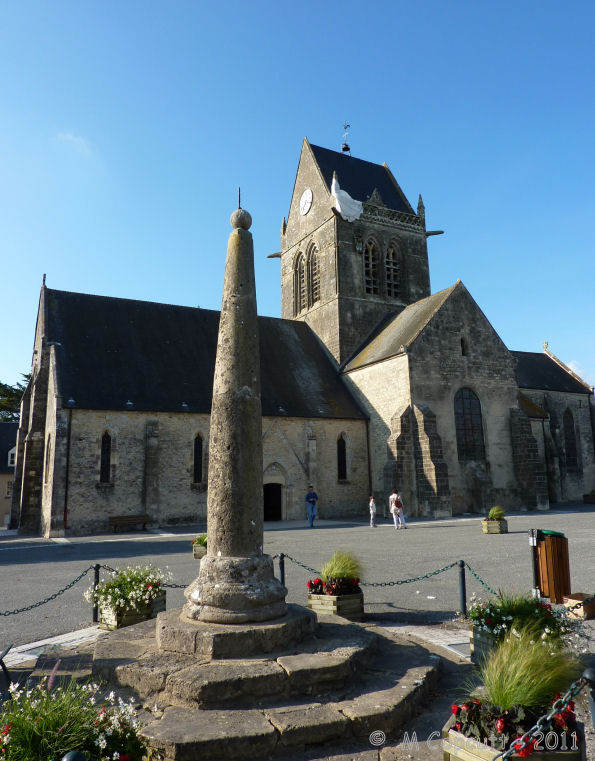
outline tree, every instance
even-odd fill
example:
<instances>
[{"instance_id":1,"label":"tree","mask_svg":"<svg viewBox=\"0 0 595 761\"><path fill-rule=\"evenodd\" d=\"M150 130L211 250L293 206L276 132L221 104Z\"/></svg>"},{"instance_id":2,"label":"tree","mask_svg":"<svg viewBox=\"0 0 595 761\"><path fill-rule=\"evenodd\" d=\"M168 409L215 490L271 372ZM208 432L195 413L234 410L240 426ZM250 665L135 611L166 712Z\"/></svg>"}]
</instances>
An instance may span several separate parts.
<instances>
[{"instance_id":1,"label":"tree","mask_svg":"<svg viewBox=\"0 0 595 761\"><path fill-rule=\"evenodd\" d=\"M0 422L18 422L20 417L20 406L22 397L31 376L30 374L21 374L25 383L19 382L14 386L0 382Z\"/></svg>"}]
</instances>

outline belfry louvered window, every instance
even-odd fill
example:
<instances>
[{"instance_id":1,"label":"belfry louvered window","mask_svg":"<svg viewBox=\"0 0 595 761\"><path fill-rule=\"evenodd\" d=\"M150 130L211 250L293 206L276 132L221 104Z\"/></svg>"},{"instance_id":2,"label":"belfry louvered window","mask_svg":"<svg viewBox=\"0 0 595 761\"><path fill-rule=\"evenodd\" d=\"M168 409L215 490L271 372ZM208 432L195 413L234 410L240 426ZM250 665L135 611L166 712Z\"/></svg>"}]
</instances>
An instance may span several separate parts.
<instances>
[{"instance_id":1,"label":"belfry louvered window","mask_svg":"<svg viewBox=\"0 0 595 761\"><path fill-rule=\"evenodd\" d=\"M399 253L395 246L391 244L388 248L385 261L386 291L386 295L389 297L400 297L400 278Z\"/></svg>"},{"instance_id":2,"label":"belfry louvered window","mask_svg":"<svg viewBox=\"0 0 595 761\"><path fill-rule=\"evenodd\" d=\"M308 286L309 296L309 305L311 306L320 300L320 274L318 253L315 247L310 252L308 257L309 267L309 282Z\"/></svg>"},{"instance_id":3,"label":"belfry louvered window","mask_svg":"<svg viewBox=\"0 0 595 761\"><path fill-rule=\"evenodd\" d=\"M571 411L567 409L564 414L563 419L564 440L566 459L566 468L573 470L578 468L578 455L574 419Z\"/></svg>"},{"instance_id":4,"label":"belfry louvered window","mask_svg":"<svg viewBox=\"0 0 595 761\"><path fill-rule=\"evenodd\" d=\"M374 241L368 241L365 246L364 251L364 282L366 294L379 294L378 269L378 251Z\"/></svg>"},{"instance_id":5,"label":"belfry louvered window","mask_svg":"<svg viewBox=\"0 0 595 761\"><path fill-rule=\"evenodd\" d=\"M306 269L305 257L300 253L296 261L294 272L294 312L296 316L307 307Z\"/></svg>"},{"instance_id":6,"label":"belfry louvered window","mask_svg":"<svg viewBox=\"0 0 595 761\"><path fill-rule=\"evenodd\" d=\"M459 461L485 460L485 452L481 406L479 399L471 389L463 388L456 393L454 401L454 409L458 457Z\"/></svg>"}]
</instances>

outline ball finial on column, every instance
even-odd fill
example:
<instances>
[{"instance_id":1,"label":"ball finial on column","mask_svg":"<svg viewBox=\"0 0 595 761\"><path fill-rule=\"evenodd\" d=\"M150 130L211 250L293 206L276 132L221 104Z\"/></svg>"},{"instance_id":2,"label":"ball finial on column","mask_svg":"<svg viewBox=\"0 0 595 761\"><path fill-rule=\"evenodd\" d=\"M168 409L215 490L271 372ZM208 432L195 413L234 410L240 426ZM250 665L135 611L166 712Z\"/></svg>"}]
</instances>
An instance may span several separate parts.
<instances>
[{"instance_id":1,"label":"ball finial on column","mask_svg":"<svg viewBox=\"0 0 595 761\"><path fill-rule=\"evenodd\" d=\"M249 212L241 208L237 208L232 214L230 218L230 223L233 229L241 228L242 229L249 230L251 226L252 222L252 218Z\"/></svg>"}]
</instances>

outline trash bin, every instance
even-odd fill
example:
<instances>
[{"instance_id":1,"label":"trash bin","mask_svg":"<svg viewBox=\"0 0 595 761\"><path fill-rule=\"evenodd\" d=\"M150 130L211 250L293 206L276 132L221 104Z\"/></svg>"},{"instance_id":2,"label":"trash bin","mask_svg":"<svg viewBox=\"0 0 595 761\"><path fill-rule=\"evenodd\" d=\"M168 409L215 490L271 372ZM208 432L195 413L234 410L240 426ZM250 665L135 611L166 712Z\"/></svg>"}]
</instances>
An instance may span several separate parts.
<instances>
[{"instance_id":1,"label":"trash bin","mask_svg":"<svg viewBox=\"0 0 595 761\"><path fill-rule=\"evenodd\" d=\"M570 595L571 588L570 583L568 541L563 533L552 531L536 531L537 569L537 583L541 596L548 597L554 603L564 603L564 596Z\"/></svg>"}]
</instances>

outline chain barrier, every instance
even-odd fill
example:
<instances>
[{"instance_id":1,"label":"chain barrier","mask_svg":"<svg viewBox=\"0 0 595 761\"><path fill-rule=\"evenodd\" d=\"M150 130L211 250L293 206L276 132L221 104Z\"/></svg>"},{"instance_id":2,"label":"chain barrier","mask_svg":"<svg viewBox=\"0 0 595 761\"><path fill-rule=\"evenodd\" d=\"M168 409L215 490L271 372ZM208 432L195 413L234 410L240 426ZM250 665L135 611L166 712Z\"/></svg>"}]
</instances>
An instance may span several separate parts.
<instances>
[{"instance_id":1,"label":"chain barrier","mask_svg":"<svg viewBox=\"0 0 595 761\"><path fill-rule=\"evenodd\" d=\"M499 596L497 592L490 587L486 582L482 580L469 564L465 560L465 565L466 567L477 581L491 594L496 595L494 596Z\"/></svg>"},{"instance_id":2,"label":"chain barrier","mask_svg":"<svg viewBox=\"0 0 595 761\"><path fill-rule=\"evenodd\" d=\"M396 586L426 579L439 574L457 565L457 560L439 569L420 576L407 579L382 582L364 582L360 581L360 586L373 587L381 587ZM317 570L307 566L305 564L289 555L284 555L285 558L311 573L318 574Z\"/></svg>"},{"instance_id":3,"label":"chain barrier","mask_svg":"<svg viewBox=\"0 0 595 761\"><path fill-rule=\"evenodd\" d=\"M76 584L88 573L94 570L94 566L90 566L72 581L62 589L41 601L34 603L23 608L10 611L6 611L0 612L0 616L7 616L29 611L47 603L55 599L71 588Z\"/></svg>"},{"instance_id":4,"label":"chain barrier","mask_svg":"<svg viewBox=\"0 0 595 761\"><path fill-rule=\"evenodd\" d=\"M507 761L515 753L522 753L540 733L542 734L551 727L551 722L555 714L563 712L573 700L589 683L586 677L584 675L572 683L565 695L554 702L549 713L545 714L539 718L533 727L532 727L519 738L515 739L507 751L499 753L494 757L493 761L499 758L503 761Z\"/></svg>"},{"instance_id":5,"label":"chain barrier","mask_svg":"<svg viewBox=\"0 0 595 761\"><path fill-rule=\"evenodd\" d=\"M360 586L373 587L383 587L396 586L427 579L442 573L457 565L457 560L441 568L419 576L401 580L382 582L360 582Z\"/></svg>"},{"instance_id":6,"label":"chain barrier","mask_svg":"<svg viewBox=\"0 0 595 761\"><path fill-rule=\"evenodd\" d=\"M373 588L391 587L424 580L440 574L456 566L458 561L455 561L440 568L422 575L405 579L380 582L360 582L361 586ZM27 612L55 599L71 588L95 567L91 565L65 587L41 601L32 604L20 609L5 611L0 611L0 616L7 616ZM491 594L498 596L498 593L485 582L465 560L465 566L476 580ZM568 614L572 611L595 601L595 594L573 605L563 609L563 614ZM310 573L319 575L317 570L308 566L290 555L282 556ZM185 589L187 584L164 583L161 587L173 589ZM117 573L116 569L106 565L98 566L111 573ZM280 555L274 555L272 559L278 559Z\"/></svg>"}]
</instances>

